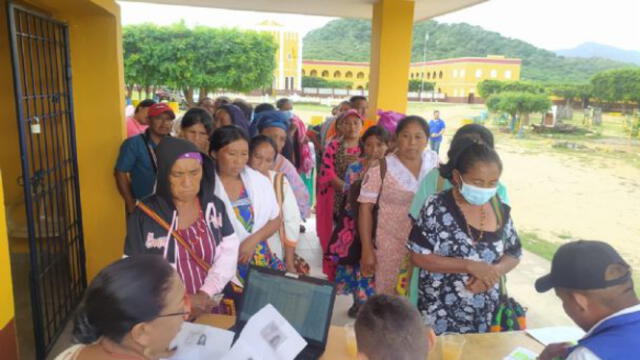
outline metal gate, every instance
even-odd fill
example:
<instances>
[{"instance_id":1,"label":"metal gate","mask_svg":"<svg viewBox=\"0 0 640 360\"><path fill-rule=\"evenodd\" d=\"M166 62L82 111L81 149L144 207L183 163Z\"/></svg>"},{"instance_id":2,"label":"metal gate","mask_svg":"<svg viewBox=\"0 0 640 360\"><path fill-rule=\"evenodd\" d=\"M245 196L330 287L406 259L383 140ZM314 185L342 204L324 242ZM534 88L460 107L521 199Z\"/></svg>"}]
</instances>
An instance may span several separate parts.
<instances>
[{"instance_id":1,"label":"metal gate","mask_svg":"<svg viewBox=\"0 0 640 360\"><path fill-rule=\"evenodd\" d=\"M22 175L21 182L24 192L30 256L30 294L37 358L43 360L57 339L81 298L86 287L85 260L79 190L71 82L68 29L66 24L13 4L9 4L8 11L18 129L19 129Z\"/></svg>"}]
</instances>

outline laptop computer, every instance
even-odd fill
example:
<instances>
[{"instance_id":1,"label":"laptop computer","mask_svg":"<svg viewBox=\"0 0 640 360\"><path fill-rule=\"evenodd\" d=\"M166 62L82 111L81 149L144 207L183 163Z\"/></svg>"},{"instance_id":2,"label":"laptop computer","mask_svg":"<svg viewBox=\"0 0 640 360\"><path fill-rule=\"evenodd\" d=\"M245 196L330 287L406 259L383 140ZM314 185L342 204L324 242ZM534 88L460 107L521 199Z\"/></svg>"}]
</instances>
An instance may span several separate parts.
<instances>
[{"instance_id":1,"label":"laptop computer","mask_svg":"<svg viewBox=\"0 0 640 360\"><path fill-rule=\"evenodd\" d=\"M261 267L251 266L246 279L242 299L237 312L236 323L232 330L236 332L236 339L250 318L252 316L268 304L272 304L308 343L304 350L297 356L295 360L317 360L325 351L336 293L335 285L325 280L278 271Z\"/></svg>"}]
</instances>

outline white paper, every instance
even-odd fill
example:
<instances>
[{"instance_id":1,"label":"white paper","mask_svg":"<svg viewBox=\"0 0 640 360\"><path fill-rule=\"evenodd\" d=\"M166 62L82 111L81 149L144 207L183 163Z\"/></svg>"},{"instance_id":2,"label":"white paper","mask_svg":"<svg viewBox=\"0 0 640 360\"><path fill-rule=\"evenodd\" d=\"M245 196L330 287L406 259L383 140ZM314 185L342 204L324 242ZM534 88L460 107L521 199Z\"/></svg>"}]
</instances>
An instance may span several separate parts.
<instances>
[{"instance_id":1,"label":"white paper","mask_svg":"<svg viewBox=\"0 0 640 360\"><path fill-rule=\"evenodd\" d=\"M546 346L553 343L572 342L576 342L584 336L585 332L580 328L572 326L564 326L560 327L551 327L535 329L527 329L526 332L540 343Z\"/></svg>"},{"instance_id":2,"label":"white paper","mask_svg":"<svg viewBox=\"0 0 640 360\"><path fill-rule=\"evenodd\" d=\"M307 343L284 317L270 304L268 304L249 319L238 339L229 353L223 360L246 360L250 359L257 360L292 360L306 347Z\"/></svg>"},{"instance_id":3,"label":"white paper","mask_svg":"<svg viewBox=\"0 0 640 360\"><path fill-rule=\"evenodd\" d=\"M536 360L538 355L538 354L528 349L521 347L517 347L511 354L504 358L504 360Z\"/></svg>"},{"instance_id":4,"label":"white paper","mask_svg":"<svg viewBox=\"0 0 640 360\"><path fill-rule=\"evenodd\" d=\"M177 351L169 360L197 360L201 359L214 360L220 360L229 350L233 341L234 336L233 332L205 325L185 322L182 327L176 338L172 341L171 346L177 346Z\"/></svg>"}]
</instances>

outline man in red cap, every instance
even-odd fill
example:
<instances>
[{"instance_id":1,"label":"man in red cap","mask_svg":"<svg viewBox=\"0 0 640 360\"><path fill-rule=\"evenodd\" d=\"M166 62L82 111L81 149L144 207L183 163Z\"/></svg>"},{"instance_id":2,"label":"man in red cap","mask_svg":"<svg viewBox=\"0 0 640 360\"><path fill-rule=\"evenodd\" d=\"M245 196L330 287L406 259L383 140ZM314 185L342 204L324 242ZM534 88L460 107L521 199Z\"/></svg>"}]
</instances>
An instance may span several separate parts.
<instances>
[{"instance_id":1,"label":"man in red cap","mask_svg":"<svg viewBox=\"0 0 640 360\"><path fill-rule=\"evenodd\" d=\"M162 138L169 135L172 128L172 123L175 118L173 110L165 103L158 103L148 107L149 126L145 132L125 140L121 146L115 169L115 178L118 189L125 202L127 213L131 212L135 209L136 201L153 194L156 179L157 165L155 153L155 148Z\"/></svg>"}]
</instances>

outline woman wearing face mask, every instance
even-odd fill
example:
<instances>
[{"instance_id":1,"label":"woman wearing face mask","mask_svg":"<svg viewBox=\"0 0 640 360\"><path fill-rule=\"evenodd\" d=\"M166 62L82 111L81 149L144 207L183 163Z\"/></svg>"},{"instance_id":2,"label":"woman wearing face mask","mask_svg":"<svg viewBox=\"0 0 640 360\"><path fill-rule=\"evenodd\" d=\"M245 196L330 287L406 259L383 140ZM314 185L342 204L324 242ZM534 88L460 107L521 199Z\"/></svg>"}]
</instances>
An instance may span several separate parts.
<instances>
[{"instance_id":1,"label":"woman wearing face mask","mask_svg":"<svg viewBox=\"0 0 640 360\"><path fill-rule=\"evenodd\" d=\"M468 138L459 146L460 152L455 154L441 169L441 174L453 184L453 188L430 197L423 208L410 234L408 246L412 253L412 262L420 268L418 306L426 322L431 325L438 335L445 332L468 333L488 332L499 300L499 280L519 263L521 245L511 218L509 206L500 201L496 195L498 182L502 171L502 164L498 155L491 147Z\"/></svg>"},{"instance_id":2,"label":"woman wearing face mask","mask_svg":"<svg viewBox=\"0 0 640 360\"><path fill-rule=\"evenodd\" d=\"M78 343L58 356L55 360L114 360L118 359L153 360L170 357L175 349L170 349L170 343L179 331L190 310L184 286L178 274L169 263L160 256L152 255L139 255L119 260L108 266L99 273L89 286L77 313L73 331L74 338Z\"/></svg>"},{"instance_id":3,"label":"woman wearing face mask","mask_svg":"<svg viewBox=\"0 0 640 360\"><path fill-rule=\"evenodd\" d=\"M285 266L281 260L269 246L267 241L281 226L280 210L269 178L247 166L249 159L249 141L241 130L233 126L227 126L218 129L212 134L210 151L211 155L216 161L217 169L216 175L215 193L224 203L231 220L233 227L241 242L239 252L238 265L238 277L233 281L242 283L246 277L249 264L280 270L285 270Z\"/></svg>"},{"instance_id":4,"label":"woman wearing face mask","mask_svg":"<svg viewBox=\"0 0 640 360\"><path fill-rule=\"evenodd\" d=\"M418 218L420 211L430 196L440 191L449 189L453 186L450 181L440 175L440 168L434 168L421 182L412 202L410 210L410 215L413 220ZM466 139L472 139L477 142L485 144L490 148L494 148L494 137L490 130L483 126L478 124L467 124L457 130L452 139L449 150L447 155L449 159L454 157L460 153L461 147L468 143ZM506 188L502 183L498 183L497 193L500 198L505 204L510 205Z\"/></svg>"},{"instance_id":5,"label":"woman wearing face mask","mask_svg":"<svg viewBox=\"0 0 640 360\"><path fill-rule=\"evenodd\" d=\"M124 253L128 256L143 254L156 254L164 257L174 264L180 277L184 282L193 307L193 316L211 312L216 305L214 296L221 293L235 273L237 262L239 241L235 234L223 202L213 194L215 171L213 161L206 155L199 152L195 145L183 139L166 137L157 147L158 171L155 194L138 203L135 210L128 218Z\"/></svg>"},{"instance_id":6,"label":"woman wearing face mask","mask_svg":"<svg viewBox=\"0 0 640 360\"><path fill-rule=\"evenodd\" d=\"M269 137L262 135L258 135L251 139L249 146L250 157L249 164L253 169L268 177L271 181L279 204L281 209L282 219L282 224L279 230L268 241L269 247L280 259L284 259L287 271L292 273L296 273L295 262L295 251L300 233L301 218L295 196L288 181L284 175L272 170L277 153L277 146Z\"/></svg>"},{"instance_id":7,"label":"woman wearing face mask","mask_svg":"<svg viewBox=\"0 0 640 360\"><path fill-rule=\"evenodd\" d=\"M396 152L386 156L384 164L387 170L382 175L381 166L372 167L364 176L362 187L358 200L360 204L358 222L358 230L362 245L361 270L364 275L375 274L375 293L406 295L409 266L408 250L406 248L406 241L411 229L411 222L407 215L410 202L422 178L437 165L437 154L426 149L429 136L428 124L423 118L416 116L408 116L400 121L396 130ZM379 206L376 229L374 229L373 209L377 202Z\"/></svg>"}]
</instances>

